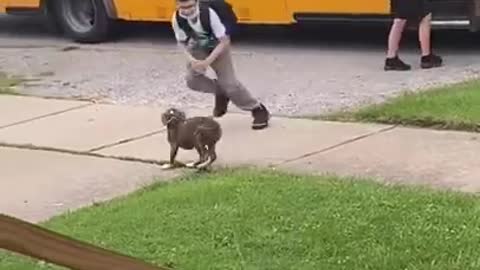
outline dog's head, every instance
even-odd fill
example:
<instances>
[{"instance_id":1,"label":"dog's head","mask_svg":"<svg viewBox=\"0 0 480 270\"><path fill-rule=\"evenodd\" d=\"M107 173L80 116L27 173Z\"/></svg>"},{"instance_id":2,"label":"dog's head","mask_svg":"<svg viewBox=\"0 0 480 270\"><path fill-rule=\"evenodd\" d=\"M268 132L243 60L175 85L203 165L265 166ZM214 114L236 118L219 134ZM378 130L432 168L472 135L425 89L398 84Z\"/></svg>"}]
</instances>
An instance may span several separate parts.
<instances>
[{"instance_id":1,"label":"dog's head","mask_svg":"<svg viewBox=\"0 0 480 270\"><path fill-rule=\"evenodd\" d=\"M175 108L169 108L169 109L165 111L162 115L162 121L163 125L168 126L175 126L179 123L184 122L186 119L186 114L182 111L179 110Z\"/></svg>"}]
</instances>

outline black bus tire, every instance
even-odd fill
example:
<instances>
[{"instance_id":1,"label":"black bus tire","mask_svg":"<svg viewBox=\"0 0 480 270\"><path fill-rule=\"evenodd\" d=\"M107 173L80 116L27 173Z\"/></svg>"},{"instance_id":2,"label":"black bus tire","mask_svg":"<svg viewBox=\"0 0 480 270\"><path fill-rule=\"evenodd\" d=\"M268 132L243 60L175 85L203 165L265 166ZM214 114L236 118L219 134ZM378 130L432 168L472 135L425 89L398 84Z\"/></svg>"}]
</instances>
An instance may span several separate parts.
<instances>
[{"instance_id":1,"label":"black bus tire","mask_svg":"<svg viewBox=\"0 0 480 270\"><path fill-rule=\"evenodd\" d=\"M111 31L112 21L108 16L105 6L102 0L55 0L55 14L64 34L75 41L81 43L98 43L108 39Z\"/></svg>"}]
</instances>

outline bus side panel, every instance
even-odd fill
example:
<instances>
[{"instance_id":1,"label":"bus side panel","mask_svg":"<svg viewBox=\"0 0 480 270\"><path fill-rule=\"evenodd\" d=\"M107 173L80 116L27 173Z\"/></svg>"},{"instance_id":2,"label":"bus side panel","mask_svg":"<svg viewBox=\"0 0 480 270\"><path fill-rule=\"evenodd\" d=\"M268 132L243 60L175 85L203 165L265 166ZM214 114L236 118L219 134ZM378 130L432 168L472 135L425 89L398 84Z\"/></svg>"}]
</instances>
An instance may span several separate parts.
<instances>
[{"instance_id":1,"label":"bus side panel","mask_svg":"<svg viewBox=\"0 0 480 270\"><path fill-rule=\"evenodd\" d=\"M170 21L175 8L175 0L164 0L152 1L125 0L114 0L114 3L118 18L120 19L132 21Z\"/></svg>"},{"instance_id":2,"label":"bus side panel","mask_svg":"<svg viewBox=\"0 0 480 270\"><path fill-rule=\"evenodd\" d=\"M6 12L5 7L6 9L6 4L7 0L0 0L0 14L3 13L5 13Z\"/></svg>"},{"instance_id":3,"label":"bus side panel","mask_svg":"<svg viewBox=\"0 0 480 270\"><path fill-rule=\"evenodd\" d=\"M6 2L6 7L11 7L30 8L39 8L40 6L40 0L7 0L1 2ZM2 5L0 2L0 6Z\"/></svg>"},{"instance_id":4,"label":"bus side panel","mask_svg":"<svg viewBox=\"0 0 480 270\"><path fill-rule=\"evenodd\" d=\"M286 0L261 0L263 1L255 0L226 0L231 3L238 18L240 23L255 24L288 24L293 22L293 18L287 11ZM293 0L298 1L300 0Z\"/></svg>"},{"instance_id":5,"label":"bus side panel","mask_svg":"<svg viewBox=\"0 0 480 270\"><path fill-rule=\"evenodd\" d=\"M262 1L254 0L227 0L227 2L231 3L238 18L240 23L271 24L282 24L289 23L292 21L292 17L287 11L285 0L266 0ZM119 19L135 21L170 21L174 11L175 11L175 0L142 1L134 0L114 0L116 9Z\"/></svg>"},{"instance_id":6,"label":"bus side panel","mask_svg":"<svg viewBox=\"0 0 480 270\"><path fill-rule=\"evenodd\" d=\"M40 6L40 0L0 0L0 13L6 13L6 9L9 7L22 8L39 8Z\"/></svg>"},{"instance_id":7,"label":"bus side panel","mask_svg":"<svg viewBox=\"0 0 480 270\"><path fill-rule=\"evenodd\" d=\"M329 14L344 14L355 15L372 14L385 15L390 13L390 0L369 0L365 1L355 0L325 0L321 1L305 0L287 0L287 5L292 14L297 13Z\"/></svg>"}]
</instances>

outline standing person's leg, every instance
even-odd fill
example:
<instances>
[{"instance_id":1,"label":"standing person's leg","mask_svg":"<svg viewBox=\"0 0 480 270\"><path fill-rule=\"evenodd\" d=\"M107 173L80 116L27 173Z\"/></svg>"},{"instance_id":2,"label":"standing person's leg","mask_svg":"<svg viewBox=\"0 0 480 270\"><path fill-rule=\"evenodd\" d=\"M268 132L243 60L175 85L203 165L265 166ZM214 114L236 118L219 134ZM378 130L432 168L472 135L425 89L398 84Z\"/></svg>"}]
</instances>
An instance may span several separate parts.
<instances>
[{"instance_id":1,"label":"standing person's leg","mask_svg":"<svg viewBox=\"0 0 480 270\"><path fill-rule=\"evenodd\" d=\"M387 58L393 58L398 56L399 47L406 24L407 20L403 19L395 18L393 21L389 34L388 39L388 45Z\"/></svg>"},{"instance_id":2,"label":"standing person's leg","mask_svg":"<svg viewBox=\"0 0 480 270\"><path fill-rule=\"evenodd\" d=\"M418 34L421 50L421 52L422 56L426 56L430 54L431 52L431 13L427 15L426 15L421 21L419 25Z\"/></svg>"},{"instance_id":3,"label":"standing person's leg","mask_svg":"<svg viewBox=\"0 0 480 270\"><path fill-rule=\"evenodd\" d=\"M402 37L409 15L411 11L410 1L416 1L414 0L391 0L391 8L393 15L393 22L389 33L388 40L388 48L387 55L384 66L384 70L398 70L403 71L410 70L411 66L405 63L399 58L398 53L400 44Z\"/></svg>"},{"instance_id":4,"label":"standing person's leg","mask_svg":"<svg viewBox=\"0 0 480 270\"><path fill-rule=\"evenodd\" d=\"M218 93L228 99L223 102L224 108L217 108L223 112L226 112L227 106L229 100L239 108L246 111L250 111L254 119L252 125L252 129L262 129L268 126L270 114L266 107L262 103L252 96L250 92L246 88L236 77L234 68L230 49L228 47L216 60L212 65L212 67L216 72L218 80L218 88L221 93Z\"/></svg>"},{"instance_id":5,"label":"standing person's leg","mask_svg":"<svg viewBox=\"0 0 480 270\"><path fill-rule=\"evenodd\" d=\"M423 6L422 7L421 20L419 25L419 29L418 33L421 50L421 68L430 68L437 67L441 66L443 61L441 57L436 55L432 53L431 48L431 21L432 15L430 11L424 6L424 2L422 1Z\"/></svg>"}]
</instances>

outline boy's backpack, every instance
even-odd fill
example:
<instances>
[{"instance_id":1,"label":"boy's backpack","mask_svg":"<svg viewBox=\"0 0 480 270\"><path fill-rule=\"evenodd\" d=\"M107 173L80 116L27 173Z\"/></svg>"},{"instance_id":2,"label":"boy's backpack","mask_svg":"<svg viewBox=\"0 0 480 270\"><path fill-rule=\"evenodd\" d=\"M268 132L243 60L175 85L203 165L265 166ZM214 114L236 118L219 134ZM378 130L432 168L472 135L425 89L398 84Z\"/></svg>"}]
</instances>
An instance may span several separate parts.
<instances>
[{"instance_id":1,"label":"boy's backpack","mask_svg":"<svg viewBox=\"0 0 480 270\"><path fill-rule=\"evenodd\" d=\"M226 29L227 35L231 36L231 35L235 33L238 19L232 7L229 3L224 0L196 0L199 1L199 17L202 28L206 31L208 36L215 39L211 28L209 8L212 8L218 15L221 21L224 25ZM196 37L196 33L194 31L190 26L187 20L179 15L177 10L176 19L180 28L187 34L188 38Z\"/></svg>"}]
</instances>

